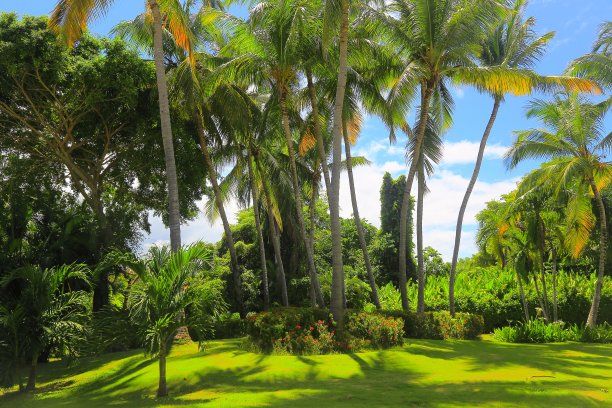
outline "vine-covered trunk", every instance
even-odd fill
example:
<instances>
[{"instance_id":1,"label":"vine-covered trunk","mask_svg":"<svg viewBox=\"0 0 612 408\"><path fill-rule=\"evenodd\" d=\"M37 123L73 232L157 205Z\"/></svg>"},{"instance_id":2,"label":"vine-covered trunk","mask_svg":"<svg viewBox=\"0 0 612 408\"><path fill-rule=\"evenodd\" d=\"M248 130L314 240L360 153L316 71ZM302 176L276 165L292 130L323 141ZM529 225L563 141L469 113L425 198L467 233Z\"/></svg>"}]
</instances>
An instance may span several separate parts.
<instances>
[{"instance_id":1,"label":"vine-covered trunk","mask_svg":"<svg viewBox=\"0 0 612 408\"><path fill-rule=\"evenodd\" d=\"M180 220L179 198L177 176L170 116L170 111L168 98L167 83L165 73L163 42L163 21L157 0L148 0L153 20L153 50L157 84L159 101L159 105L162 139L164 152L167 184L168 190L168 215L170 235L171 250L176 251L181 245Z\"/></svg>"},{"instance_id":2,"label":"vine-covered trunk","mask_svg":"<svg viewBox=\"0 0 612 408\"><path fill-rule=\"evenodd\" d=\"M410 166L402 199L400 214L399 243L399 257L398 280L400 289L402 308L405 312L409 310L407 291L407 231L408 217L410 202L410 194L416 171L418 158L419 157L425 133L431 98L436 81L431 80L421 85L421 105L419 121L413 155Z\"/></svg>"},{"instance_id":3,"label":"vine-covered trunk","mask_svg":"<svg viewBox=\"0 0 612 408\"><path fill-rule=\"evenodd\" d=\"M477 158L473 172L462 201L457 219L454 246L450 272L449 279L449 311L453 317L455 314L455 299L454 294L456 274L456 269L460 246L462 230L462 225L468 202L478 177L481 166L486 145L497 115L501 101L501 97L494 97L494 105L480 143Z\"/></svg>"},{"instance_id":4,"label":"vine-covered trunk","mask_svg":"<svg viewBox=\"0 0 612 408\"><path fill-rule=\"evenodd\" d=\"M306 251L307 260L313 295L317 303L320 307L324 307L324 302L321 291L314 261L314 257L311 245L307 235L304 219L302 212L303 207L302 194L297 173L297 169L295 155L295 150L293 146L293 139L289 125L289 118L286 103L286 98L285 91L281 91L280 104L282 119L282 124L288 149L292 183L294 194L295 204L299 231Z\"/></svg>"},{"instance_id":5,"label":"vine-covered trunk","mask_svg":"<svg viewBox=\"0 0 612 408\"><path fill-rule=\"evenodd\" d=\"M587 326L592 327L596 325L601 294L603 283L605 268L607 249L607 223L604 203L600 193L593 179L590 180L592 190L599 210L600 227L599 254L599 261L596 286L594 291L592 303L587 320Z\"/></svg>"},{"instance_id":6,"label":"vine-covered trunk","mask_svg":"<svg viewBox=\"0 0 612 408\"><path fill-rule=\"evenodd\" d=\"M517 270L516 274L519 287L519 291L523 308L525 316L525 317L527 323L530 319L529 311L527 302L525 296L521 277Z\"/></svg>"},{"instance_id":7,"label":"vine-covered trunk","mask_svg":"<svg viewBox=\"0 0 612 408\"><path fill-rule=\"evenodd\" d=\"M545 320L546 320L548 323L549 319L547 315L546 309L544 305L541 293L539 287L538 282L538 278L535 272L533 274L533 279L537 297L540 305L540 309L541 309Z\"/></svg>"},{"instance_id":8,"label":"vine-covered trunk","mask_svg":"<svg viewBox=\"0 0 612 408\"><path fill-rule=\"evenodd\" d=\"M368 279L371 290L371 298L373 303L377 309L381 309L381 307L376 284L372 268L364 232L359 213L358 204L355 189L354 179L352 165L352 159L349 138L345 123L344 125L344 134L345 156L352 205L354 221L356 226L359 241L363 255Z\"/></svg>"},{"instance_id":9,"label":"vine-covered trunk","mask_svg":"<svg viewBox=\"0 0 612 408\"><path fill-rule=\"evenodd\" d=\"M259 196L254 175L251 151L250 150L247 158L248 162L248 168L251 187L253 200L253 207L257 232L261 266L262 270L263 309L268 310L270 306L269 288L268 281L268 275L265 251L265 246L263 236L262 226L259 211Z\"/></svg>"},{"instance_id":10,"label":"vine-covered trunk","mask_svg":"<svg viewBox=\"0 0 612 408\"><path fill-rule=\"evenodd\" d=\"M234 243L233 236L224 206L222 194L218 183L216 170L210 156L201 115L198 111L195 116L200 147L205 163L214 194L215 204L219 212L228 246L228 250L230 254L230 264L232 272L234 291L235 303L242 318L246 315L243 302L241 277L236 250Z\"/></svg>"}]
</instances>

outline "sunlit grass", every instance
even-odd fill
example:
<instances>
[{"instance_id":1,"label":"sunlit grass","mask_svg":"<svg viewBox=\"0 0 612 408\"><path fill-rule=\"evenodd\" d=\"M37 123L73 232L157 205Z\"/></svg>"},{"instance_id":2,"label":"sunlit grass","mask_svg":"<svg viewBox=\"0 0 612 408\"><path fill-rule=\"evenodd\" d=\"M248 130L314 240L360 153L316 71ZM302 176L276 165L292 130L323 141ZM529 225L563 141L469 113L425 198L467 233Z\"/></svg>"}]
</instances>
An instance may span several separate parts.
<instances>
[{"instance_id":1,"label":"sunlit grass","mask_svg":"<svg viewBox=\"0 0 612 408\"><path fill-rule=\"evenodd\" d=\"M197 406L231 407L242 406L305 407L368 406L432 406L563 407L608 406L612 403L611 392L612 354L610 346L567 343L560 344L528 345L500 344L487 339L481 341L441 341L409 340L403 348L352 354L303 357L289 356L264 356L241 350L239 340L212 341L204 352L199 352L195 343L175 347L168 363L169 398L155 399L158 365L138 352L115 353L81 361L79 365L67 368L60 361L41 366L39 388L36 393L23 395L12 391L0 397L0 406L15 407L48 407L157 406L164 407Z\"/></svg>"}]
</instances>

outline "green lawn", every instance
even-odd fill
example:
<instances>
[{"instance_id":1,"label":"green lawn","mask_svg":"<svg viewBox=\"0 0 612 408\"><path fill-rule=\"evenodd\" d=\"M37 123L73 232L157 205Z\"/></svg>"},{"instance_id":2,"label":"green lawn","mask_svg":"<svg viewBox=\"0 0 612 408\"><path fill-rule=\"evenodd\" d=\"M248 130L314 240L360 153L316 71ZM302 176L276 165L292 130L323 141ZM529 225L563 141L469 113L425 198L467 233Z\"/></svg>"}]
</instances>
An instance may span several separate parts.
<instances>
[{"instance_id":1,"label":"green lawn","mask_svg":"<svg viewBox=\"0 0 612 408\"><path fill-rule=\"evenodd\" d=\"M38 392L26 395L10 392L0 397L0 407L80 407L123 406L128 407L151 406L175 407L184 406L259 406L286 407L431 406L443 407L472 406L584 407L593 406L612 406L612 350L611 346L578 344L518 345L500 344L487 339L482 341L441 341L409 340L403 348L352 354L303 357L258 355L241 350L239 340L212 341L205 352L198 352L195 343L176 347L168 363L169 398L159 399L154 398L157 382L157 364L137 352L114 353L82 361L79 365L67 369L60 361L41 366Z\"/></svg>"}]
</instances>

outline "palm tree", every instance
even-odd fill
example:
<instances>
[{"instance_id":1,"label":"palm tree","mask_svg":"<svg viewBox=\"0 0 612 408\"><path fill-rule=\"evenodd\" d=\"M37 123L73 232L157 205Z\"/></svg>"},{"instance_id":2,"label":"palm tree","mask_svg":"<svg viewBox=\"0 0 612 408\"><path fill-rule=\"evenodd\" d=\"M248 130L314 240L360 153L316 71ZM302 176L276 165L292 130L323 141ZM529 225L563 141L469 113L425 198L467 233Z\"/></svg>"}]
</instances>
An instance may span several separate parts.
<instances>
[{"instance_id":1,"label":"palm tree","mask_svg":"<svg viewBox=\"0 0 612 408\"><path fill-rule=\"evenodd\" d=\"M204 285L198 284L198 273L206 268L212 257L212 252L204 245L200 243L185 247L173 252L166 247L151 247L148 259L139 260L128 254L114 254L113 262L126 266L135 272L139 278L130 291L128 305L131 320L139 332L147 346L147 352L155 356L159 363L159 379L157 397L167 396L166 369L166 359L171 349L176 332L181 327L187 326L201 334L206 328L210 315L222 312L225 307L220 291L212 290ZM184 313L189 309L198 311L195 313Z\"/></svg>"},{"instance_id":2,"label":"palm tree","mask_svg":"<svg viewBox=\"0 0 612 408\"><path fill-rule=\"evenodd\" d=\"M281 113L281 123L288 153L297 224L305 249L310 279L316 301L319 306L324 306L314 260L313 250L309 242L302 211L303 203L301 186L296 161L295 141L290 122L290 112L293 102L292 97L298 73L300 48L308 48L314 38L307 31L311 14L308 6L303 4L262 2L252 8L249 23L236 26L235 35L226 47L221 50L221 55L229 56L230 60L221 66L218 72L218 80L231 80L240 76L269 84L272 90L271 99L277 102Z\"/></svg>"},{"instance_id":3,"label":"palm tree","mask_svg":"<svg viewBox=\"0 0 612 408\"><path fill-rule=\"evenodd\" d=\"M588 327L596 324L604 275L607 250L607 222L605 208L600 191L612 182L612 164L605 161L606 154L612 147L612 134L603 135L602 131L604 118L610 106L610 100L596 104L590 103L577 94L558 95L551 101L534 100L531 104L527 115L539 119L547 128L533 129L516 132L517 138L505 156L508 167L513 168L526 159L539 158L550 159L525 179L525 188L546 185L558 192L564 187L573 189L573 198L568 203L566 218L571 221L566 234L566 243L572 250L573 256L578 256L584 247L593 228L592 215L589 203L590 197L585 192L586 188L590 188L599 211L599 261L597 273L597 281L587 321Z\"/></svg>"},{"instance_id":4,"label":"palm tree","mask_svg":"<svg viewBox=\"0 0 612 408\"><path fill-rule=\"evenodd\" d=\"M524 12L527 5L527 0L516 0L510 15L488 30L486 38L482 41L481 50L478 57L482 67L502 67L524 72L532 69L535 63L544 53L546 44L554 35L553 31L538 37L533 28L535 20L532 16L524 21ZM485 148L503 99L503 94L492 93L493 105L491 113L482 136L473 172L462 201L457 219L453 254L449 280L449 304L451 315L455 314L454 287L464 214L470 197L478 177L482 162ZM591 82L571 77L541 77L541 86L549 86L556 81L567 89L576 90L600 90L597 86ZM533 79L537 86L538 76L533 74Z\"/></svg>"},{"instance_id":5,"label":"palm tree","mask_svg":"<svg viewBox=\"0 0 612 408\"><path fill-rule=\"evenodd\" d=\"M607 21L601 24L598 37L594 44L591 52L571 62L566 71L569 75L574 75L594 80L608 88L612 88L612 21Z\"/></svg>"},{"instance_id":6,"label":"palm tree","mask_svg":"<svg viewBox=\"0 0 612 408\"><path fill-rule=\"evenodd\" d=\"M89 271L85 265L74 264L45 269L33 266L23 267L4 277L0 282L0 286L6 288L12 284L23 285L19 291L12 311L6 310L2 314L3 330L12 330L15 341L15 380L20 384L18 366L22 357L30 361L30 372L25 390L34 390L36 386L37 364L41 353L52 348L60 353L76 357L78 344L84 340L86 331L85 326L88 316L89 297L85 291L80 290L70 291L70 285L79 282L89 285Z\"/></svg>"},{"instance_id":7,"label":"palm tree","mask_svg":"<svg viewBox=\"0 0 612 408\"><path fill-rule=\"evenodd\" d=\"M163 1L153 0L146 0L146 16L152 20L153 32L153 52L159 98L159 105L162 137L165 159L166 174L168 193L168 214L171 248L176 251L181 245L179 198L177 176L168 97L167 82L165 74L163 43L164 25L172 35L178 46L188 51L192 48L192 37L189 26L189 20L183 11L178 0ZM114 0L59 0L52 13L49 23L50 27L60 33L68 45L72 46L81 36L87 24L91 19L105 14Z\"/></svg>"}]
</instances>

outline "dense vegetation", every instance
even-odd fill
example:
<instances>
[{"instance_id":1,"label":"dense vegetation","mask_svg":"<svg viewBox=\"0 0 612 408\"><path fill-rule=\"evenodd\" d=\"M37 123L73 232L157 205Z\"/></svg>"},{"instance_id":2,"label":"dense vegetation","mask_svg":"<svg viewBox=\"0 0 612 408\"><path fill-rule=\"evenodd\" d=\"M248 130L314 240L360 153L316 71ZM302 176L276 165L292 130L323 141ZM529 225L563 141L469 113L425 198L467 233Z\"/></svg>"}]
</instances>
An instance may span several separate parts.
<instances>
[{"instance_id":1,"label":"dense vegetation","mask_svg":"<svg viewBox=\"0 0 612 408\"><path fill-rule=\"evenodd\" d=\"M533 69L554 33L536 34L534 19L525 16L526 0L394 0L389 2L309 1L255 1L245 21L229 15L221 2L147 0L143 14L115 26L112 38L95 38L85 31L90 18L105 15L111 1L61 0L49 18L0 13L0 367L3 386L35 389L39 363L54 358L72 360L104 352L143 348L159 362L158 397L167 396L167 357L177 340L247 335L251 349L279 354L323 354L402 345L404 336L431 339L478 339L484 330L507 342L578 341L609 342L612 319L612 245L607 245L612 226L612 165L606 159L612 149L612 135L604 128L610 107L612 23L605 21L590 53L572 62L561 75L544 76ZM474 87L492 100L492 111L484 131L473 174L458 215L454 255L448 264L433 247L423 248L423 206L428 180L442 158L444 133L452 124L454 102L449 87L452 83ZM546 96L530 101L527 116L539 122L537 128L516 131L516 139L504 158L509 169L529 159L541 160L541 166L524 177L515 190L490 203L478 216L477 253L468 259L458 259L464 213L479 172L486 143L506 94L528 95L537 90ZM378 116L389 130L389 141L406 145L406 177L384 176L380 195L380 229L360 217L352 169L369 164L367 158L351 155L366 115ZM224 233L220 242L181 244L180 224L196 218L203 198L207 217L222 221ZM139 253L151 214L160 215L170 230L170 246L152 246L145 254ZM353 217L340 218L339 200L341 172L348 174ZM236 225L230 225L226 207L232 199L242 206ZM25 387L23 368L30 368Z\"/></svg>"}]
</instances>

